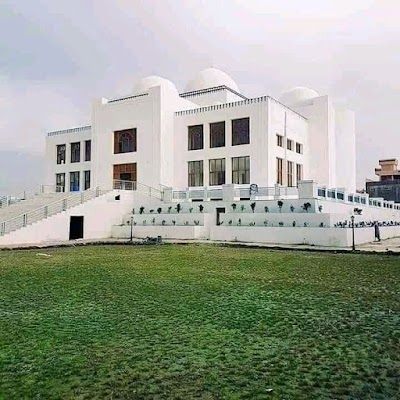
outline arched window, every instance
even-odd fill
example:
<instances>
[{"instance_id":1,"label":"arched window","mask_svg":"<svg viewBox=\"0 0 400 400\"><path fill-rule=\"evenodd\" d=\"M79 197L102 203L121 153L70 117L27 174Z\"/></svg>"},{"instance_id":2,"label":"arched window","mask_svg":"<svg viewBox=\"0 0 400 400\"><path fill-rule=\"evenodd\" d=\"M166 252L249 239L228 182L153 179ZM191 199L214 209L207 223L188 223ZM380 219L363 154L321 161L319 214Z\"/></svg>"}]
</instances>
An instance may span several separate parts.
<instances>
[{"instance_id":1,"label":"arched window","mask_svg":"<svg viewBox=\"0 0 400 400\"><path fill-rule=\"evenodd\" d=\"M114 134L114 153L116 154L120 153L135 152L136 150L136 129L128 129L121 131L116 131Z\"/></svg>"}]
</instances>

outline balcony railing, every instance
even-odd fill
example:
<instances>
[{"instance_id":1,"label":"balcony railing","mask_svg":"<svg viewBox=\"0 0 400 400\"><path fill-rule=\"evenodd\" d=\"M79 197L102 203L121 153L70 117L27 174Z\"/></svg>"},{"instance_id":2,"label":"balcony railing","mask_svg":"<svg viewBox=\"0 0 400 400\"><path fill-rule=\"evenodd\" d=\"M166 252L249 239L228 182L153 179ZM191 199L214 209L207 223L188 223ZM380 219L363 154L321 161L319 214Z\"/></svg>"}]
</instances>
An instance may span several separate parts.
<instances>
[{"instance_id":1,"label":"balcony railing","mask_svg":"<svg viewBox=\"0 0 400 400\"><path fill-rule=\"evenodd\" d=\"M163 189L161 185L159 189L134 181L120 180L113 180L113 189L120 190L136 191L139 193L158 198L163 200Z\"/></svg>"}]
</instances>

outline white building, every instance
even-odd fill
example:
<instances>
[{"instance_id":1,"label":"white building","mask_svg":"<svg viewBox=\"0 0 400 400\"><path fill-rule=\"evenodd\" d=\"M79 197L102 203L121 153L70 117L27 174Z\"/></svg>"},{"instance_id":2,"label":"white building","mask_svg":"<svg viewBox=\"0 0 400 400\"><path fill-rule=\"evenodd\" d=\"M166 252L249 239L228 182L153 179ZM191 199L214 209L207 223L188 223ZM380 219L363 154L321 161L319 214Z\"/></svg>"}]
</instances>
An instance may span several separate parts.
<instances>
[{"instance_id":1,"label":"white building","mask_svg":"<svg viewBox=\"0 0 400 400\"><path fill-rule=\"evenodd\" d=\"M241 93L236 83L222 71L210 68L201 72L196 78L189 82L184 93L179 94L174 84L166 79L153 76L145 78L138 82L130 96L118 99L100 99L93 101L91 109L91 126L49 133L47 137L46 165L47 169L46 183L65 187L65 191L84 190L90 187L112 187L114 180L136 181L154 187L161 185L179 188L211 186L226 184L256 184L260 186L273 186L278 183L284 186L296 186L298 180L311 179L330 188L344 188L355 191L355 142L354 113L335 106L329 96L321 96L314 90L298 87L283 93L279 101L267 96L248 98Z\"/></svg>"},{"instance_id":2,"label":"white building","mask_svg":"<svg viewBox=\"0 0 400 400\"><path fill-rule=\"evenodd\" d=\"M173 83L163 78L152 76L140 80L128 97L113 99L96 99L91 106L91 125L48 133L46 144L46 182L39 192L25 193L17 205L0 199L0 244L33 243L83 238L90 239L160 236L165 238L219 240L349 247L352 243L351 219L356 222L355 244L374 240L373 223L379 221L382 227L382 238L400 236L400 204L355 193L355 136L354 113L334 104L331 98L304 87L297 87L282 94L278 101L268 96L247 98L232 79L222 71L210 68L199 73L180 95Z\"/></svg>"}]
</instances>

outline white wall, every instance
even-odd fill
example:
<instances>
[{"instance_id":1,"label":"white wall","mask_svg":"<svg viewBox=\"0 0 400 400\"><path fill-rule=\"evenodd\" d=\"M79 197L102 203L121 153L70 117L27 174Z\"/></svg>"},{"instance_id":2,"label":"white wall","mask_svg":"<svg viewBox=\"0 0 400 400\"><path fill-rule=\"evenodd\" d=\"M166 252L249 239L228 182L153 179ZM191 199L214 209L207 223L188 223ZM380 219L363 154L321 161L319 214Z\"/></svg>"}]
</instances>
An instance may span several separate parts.
<instances>
[{"instance_id":1,"label":"white wall","mask_svg":"<svg viewBox=\"0 0 400 400\"><path fill-rule=\"evenodd\" d=\"M91 128L79 131L73 132L67 131L64 133L60 132L59 134L46 137L46 156L45 185L56 185L56 173L65 173L65 183L66 191L69 191L70 185L70 172L80 171L80 186L82 191L84 187L84 171L91 170L92 168L92 161L85 161L85 140L91 140ZM71 163L71 143L75 142L80 142L80 163ZM57 145L61 145L66 144L66 164L57 164ZM93 187L93 177L91 177L92 183L91 187ZM93 158L93 147L92 149L92 160Z\"/></svg>"},{"instance_id":2,"label":"white wall","mask_svg":"<svg viewBox=\"0 0 400 400\"><path fill-rule=\"evenodd\" d=\"M133 192L113 191L109 193L72 208L68 210L6 235L0 238L0 245L17 244L33 244L52 241L65 241L69 239L69 224L71 216L84 216L84 239L101 239L111 237L112 226L121 222L122 215L127 213L132 209L133 197ZM116 195L120 195L120 201L115 200Z\"/></svg>"},{"instance_id":3,"label":"white wall","mask_svg":"<svg viewBox=\"0 0 400 400\"><path fill-rule=\"evenodd\" d=\"M336 165L337 187L341 188L345 188L350 192L356 192L356 155L355 132L355 119L354 112L342 107L335 105L335 122L336 144Z\"/></svg>"}]
</instances>

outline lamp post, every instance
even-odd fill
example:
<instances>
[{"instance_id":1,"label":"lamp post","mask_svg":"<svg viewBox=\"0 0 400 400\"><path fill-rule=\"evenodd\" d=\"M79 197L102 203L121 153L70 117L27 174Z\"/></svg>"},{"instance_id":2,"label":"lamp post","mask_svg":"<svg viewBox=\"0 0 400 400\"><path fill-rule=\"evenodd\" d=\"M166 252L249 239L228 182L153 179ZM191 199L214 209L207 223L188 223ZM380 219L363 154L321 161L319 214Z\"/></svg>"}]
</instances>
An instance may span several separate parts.
<instances>
[{"instance_id":1,"label":"lamp post","mask_svg":"<svg viewBox=\"0 0 400 400\"><path fill-rule=\"evenodd\" d=\"M133 216L131 216L130 219L130 242L134 241L133 240Z\"/></svg>"},{"instance_id":2,"label":"lamp post","mask_svg":"<svg viewBox=\"0 0 400 400\"><path fill-rule=\"evenodd\" d=\"M352 250L355 251L355 225L354 221L355 219L354 215L351 215L352 227Z\"/></svg>"}]
</instances>

